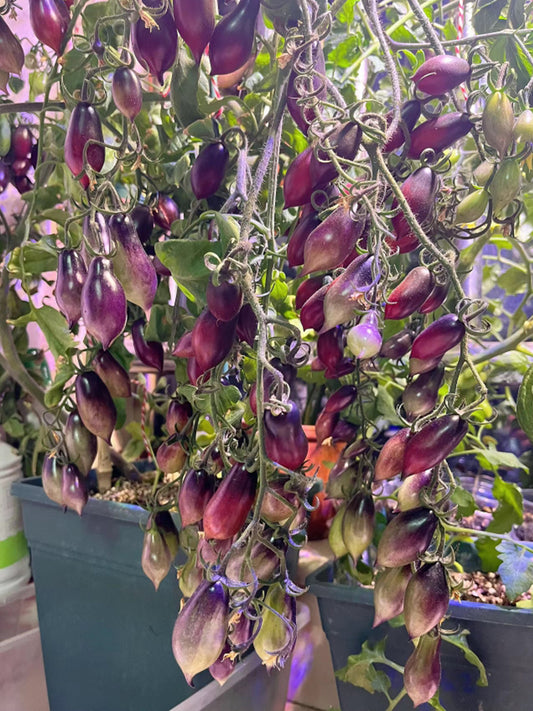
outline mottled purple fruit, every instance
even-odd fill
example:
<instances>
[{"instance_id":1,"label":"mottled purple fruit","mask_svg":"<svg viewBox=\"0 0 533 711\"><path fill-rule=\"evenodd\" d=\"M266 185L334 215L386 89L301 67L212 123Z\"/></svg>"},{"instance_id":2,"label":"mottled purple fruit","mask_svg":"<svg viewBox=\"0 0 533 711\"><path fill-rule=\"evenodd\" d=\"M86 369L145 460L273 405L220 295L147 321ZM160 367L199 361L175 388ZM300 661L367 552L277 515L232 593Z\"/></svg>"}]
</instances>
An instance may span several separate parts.
<instances>
[{"instance_id":1,"label":"mottled purple fruit","mask_svg":"<svg viewBox=\"0 0 533 711\"><path fill-rule=\"evenodd\" d=\"M457 113L447 113L424 122L414 129L411 135L411 141L408 153L408 157L414 159L418 159L424 150L430 148L437 154L453 145L456 141L465 136L472 130L473 124L467 114Z\"/></svg>"},{"instance_id":2,"label":"mottled purple fruit","mask_svg":"<svg viewBox=\"0 0 533 711\"><path fill-rule=\"evenodd\" d=\"M424 302L429 295L433 286L432 275L429 269L424 266L417 266L409 272L405 278L395 287L389 295L385 306L384 315L385 319L399 320L407 317L414 313Z\"/></svg>"},{"instance_id":3,"label":"mottled purple fruit","mask_svg":"<svg viewBox=\"0 0 533 711\"><path fill-rule=\"evenodd\" d=\"M175 23L179 33L189 48L197 64L199 64L205 49L211 38L215 27L215 4L214 0L199 0L193 3L189 0L174 0L173 2Z\"/></svg>"},{"instance_id":4,"label":"mottled purple fruit","mask_svg":"<svg viewBox=\"0 0 533 711\"><path fill-rule=\"evenodd\" d=\"M99 341L104 349L108 348L123 331L126 325L127 315L126 297L122 285L115 275L111 261L104 257L94 257L90 264L87 277L81 293L82 314L85 326L89 334Z\"/></svg>"},{"instance_id":5,"label":"mottled purple fruit","mask_svg":"<svg viewBox=\"0 0 533 711\"><path fill-rule=\"evenodd\" d=\"M423 330L415 339L412 345L411 352L411 357L420 360L427 360L441 357L450 349L457 345L461 340L465 333L465 327L462 321L454 314L445 314L436 320Z\"/></svg>"},{"instance_id":6,"label":"mottled purple fruit","mask_svg":"<svg viewBox=\"0 0 533 711\"><path fill-rule=\"evenodd\" d=\"M236 319L227 322L219 320L206 308L197 319L192 331L192 345L197 363L201 370L205 372L219 364L228 356L234 343L236 330Z\"/></svg>"},{"instance_id":7,"label":"mottled purple fruit","mask_svg":"<svg viewBox=\"0 0 533 711\"><path fill-rule=\"evenodd\" d=\"M194 162L192 167L190 176L192 189L195 197L199 200L208 198L215 194L220 187L224 179L227 166L229 159L229 153L223 142L219 141L210 144L201 150Z\"/></svg>"},{"instance_id":8,"label":"mottled purple fruit","mask_svg":"<svg viewBox=\"0 0 533 711\"><path fill-rule=\"evenodd\" d=\"M63 468L62 487L62 496L64 505L76 512L81 516L84 508L88 500L88 486L86 478L82 475L78 468L75 464L70 463Z\"/></svg>"},{"instance_id":9,"label":"mottled purple fruit","mask_svg":"<svg viewBox=\"0 0 533 711\"><path fill-rule=\"evenodd\" d=\"M413 332L409 329L405 328L392 336L383 343L379 353L381 357L396 359L400 359L409 352L413 341Z\"/></svg>"},{"instance_id":10,"label":"mottled purple fruit","mask_svg":"<svg viewBox=\"0 0 533 711\"><path fill-rule=\"evenodd\" d=\"M440 464L455 449L465 436L468 430L468 422L455 415L444 415L429 422L420 429L417 433L410 437L405 449L403 472L404 477L419 473Z\"/></svg>"},{"instance_id":11,"label":"mottled purple fruit","mask_svg":"<svg viewBox=\"0 0 533 711\"><path fill-rule=\"evenodd\" d=\"M326 283L310 296L302 306L300 314L300 319L303 329L313 328L316 332L320 331L324 323L324 300L330 285Z\"/></svg>"},{"instance_id":12,"label":"mottled purple fruit","mask_svg":"<svg viewBox=\"0 0 533 711\"><path fill-rule=\"evenodd\" d=\"M441 678L440 648L441 642L440 634L436 631L424 635L418 640L418 644L407 661L404 671L404 687L415 708L430 701L434 697L438 690Z\"/></svg>"},{"instance_id":13,"label":"mottled purple fruit","mask_svg":"<svg viewBox=\"0 0 533 711\"><path fill-rule=\"evenodd\" d=\"M246 546L231 552L227 561L225 570L225 574L232 586L238 587L240 582L240 587L247 585L251 586L255 578L259 581L270 581L276 571L279 567L280 559L274 551L257 540L253 545L250 554L250 562L246 560Z\"/></svg>"},{"instance_id":14,"label":"mottled purple fruit","mask_svg":"<svg viewBox=\"0 0 533 711\"><path fill-rule=\"evenodd\" d=\"M287 247L287 258L290 268L304 264L305 252L305 248L308 238L321 223L320 219L316 213L313 211L301 216L297 222L295 227L289 239Z\"/></svg>"},{"instance_id":15,"label":"mottled purple fruit","mask_svg":"<svg viewBox=\"0 0 533 711\"><path fill-rule=\"evenodd\" d=\"M293 401L289 401L290 410L276 415L269 409L264 414L264 440L266 454L272 461L290 470L296 470L304 463L308 452L308 441L301 424L300 414L297 406Z\"/></svg>"},{"instance_id":16,"label":"mottled purple fruit","mask_svg":"<svg viewBox=\"0 0 533 711\"><path fill-rule=\"evenodd\" d=\"M406 139L402 123L403 123L408 133L412 131L421 114L421 103L417 100L409 100L402 105L401 110L401 121L395 131L383 147L383 152L387 153L395 150L403 145ZM392 112L388 117L388 125L392 118Z\"/></svg>"},{"instance_id":17,"label":"mottled purple fruit","mask_svg":"<svg viewBox=\"0 0 533 711\"><path fill-rule=\"evenodd\" d=\"M103 145L103 136L100 118L94 107L86 101L80 101L72 112L69 120L64 147L65 162L74 176L80 176L80 182L83 188L88 189L91 180L84 170L87 164L94 171L99 172L103 167L105 160L105 149Z\"/></svg>"},{"instance_id":18,"label":"mottled purple fruit","mask_svg":"<svg viewBox=\"0 0 533 711\"><path fill-rule=\"evenodd\" d=\"M255 338L257 334L258 324L257 318L250 304L245 303L240 310L236 326L236 333L239 339L246 342L250 347L254 347Z\"/></svg>"},{"instance_id":19,"label":"mottled purple fruit","mask_svg":"<svg viewBox=\"0 0 533 711\"><path fill-rule=\"evenodd\" d=\"M64 507L63 492L63 466L60 465L55 455L47 453L44 458L42 472L42 482L44 491L48 498Z\"/></svg>"},{"instance_id":20,"label":"mottled purple fruit","mask_svg":"<svg viewBox=\"0 0 533 711\"><path fill-rule=\"evenodd\" d=\"M433 510L426 507L419 507L398 514L388 523L378 544L377 559L378 564L387 567L400 567L416 561L418 556L426 551L430 544L436 529L438 520Z\"/></svg>"},{"instance_id":21,"label":"mottled purple fruit","mask_svg":"<svg viewBox=\"0 0 533 711\"><path fill-rule=\"evenodd\" d=\"M117 360L113 357L109 351L100 350L96 355L92 362L92 366L107 387L112 397L115 398L119 397L126 398L131 396L131 386L129 376L127 372Z\"/></svg>"},{"instance_id":22,"label":"mottled purple fruit","mask_svg":"<svg viewBox=\"0 0 533 711\"><path fill-rule=\"evenodd\" d=\"M397 492L398 506L400 511L406 511L421 506L422 502L420 496L421 490L430 485L432 478L432 474L431 469L418 474L412 475L404 479Z\"/></svg>"},{"instance_id":23,"label":"mottled purple fruit","mask_svg":"<svg viewBox=\"0 0 533 711\"><path fill-rule=\"evenodd\" d=\"M157 275L154 267L140 241L132 218L126 214L114 214L109 221L109 229L116 248L115 254L112 259L115 274L119 280L129 301L141 307L146 312L152 307L157 288Z\"/></svg>"},{"instance_id":24,"label":"mottled purple fruit","mask_svg":"<svg viewBox=\"0 0 533 711\"><path fill-rule=\"evenodd\" d=\"M151 211L149 207L145 205L137 205L130 214L131 218L133 221L139 238L144 246L149 243L154 227L154 219Z\"/></svg>"},{"instance_id":25,"label":"mottled purple fruit","mask_svg":"<svg viewBox=\"0 0 533 711\"><path fill-rule=\"evenodd\" d=\"M57 54L59 54L70 22L70 15L67 6L63 0L29 0L29 8L30 22L37 39L50 48Z\"/></svg>"},{"instance_id":26,"label":"mottled purple fruit","mask_svg":"<svg viewBox=\"0 0 533 711\"><path fill-rule=\"evenodd\" d=\"M161 443L156 452L156 460L158 468L166 474L173 474L181 471L187 459L187 455L180 442L178 441L172 442L166 441Z\"/></svg>"},{"instance_id":27,"label":"mottled purple fruit","mask_svg":"<svg viewBox=\"0 0 533 711\"><path fill-rule=\"evenodd\" d=\"M164 537L156 526L146 531L144 537L141 561L142 569L145 574L153 584L155 589L158 590L160 584L169 572L172 560L170 552Z\"/></svg>"},{"instance_id":28,"label":"mottled purple fruit","mask_svg":"<svg viewBox=\"0 0 533 711\"><path fill-rule=\"evenodd\" d=\"M184 527L198 522L203 518L204 512L208 502L213 495L216 483L215 478L206 471L202 469L198 470L190 469L186 474L180 485L178 500L178 508L183 528Z\"/></svg>"},{"instance_id":29,"label":"mottled purple fruit","mask_svg":"<svg viewBox=\"0 0 533 711\"><path fill-rule=\"evenodd\" d=\"M374 590L374 607L375 611L373 628L403 613L404 605L405 590L412 574L410 565L406 565L402 567L389 568L379 573L376 578Z\"/></svg>"},{"instance_id":30,"label":"mottled purple fruit","mask_svg":"<svg viewBox=\"0 0 533 711\"><path fill-rule=\"evenodd\" d=\"M216 25L209 44L209 55L212 75L230 74L243 66L248 60L252 53L255 31L255 27L260 5L260 0L241 0L237 6Z\"/></svg>"},{"instance_id":31,"label":"mottled purple fruit","mask_svg":"<svg viewBox=\"0 0 533 711\"><path fill-rule=\"evenodd\" d=\"M167 432L171 435L177 432L181 432L184 430L193 414L192 407L188 401L171 400L168 407L166 415L166 424Z\"/></svg>"},{"instance_id":32,"label":"mottled purple fruit","mask_svg":"<svg viewBox=\"0 0 533 711\"><path fill-rule=\"evenodd\" d=\"M129 67L123 66L114 71L112 81L112 94L114 102L118 110L127 118L132 122L142 109L142 88L137 73Z\"/></svg>"},{"instance_id":33,"label":"mottled purple fruit","mask_svg":"<svg viewBox=\"0 0 533 711\"><path fill-rule=\"evenodd\" d=\"M242 527L251 509L256 494L257 480L257 473L248 471L242 464L236 463L225 476L220 485L208 502L204 512L203 521L205 535L207 539L225 540L234 536Z\"/></svg>"},{"instance_id":34,"label":"mottled purple fruit","mask_svg":"<svg viewBox=\"0 0 533 711\"><path fill-rule=\"evenodd\" d=\"M172 633L172 648L174 656L184 675L188 684L192 686L192 680L195 675L213 665L220 655L226 641L229 613L229 604L227 591L220 582L203 581L183 607L178 616Z\"/></svg>"},{"instance_id":35,"label":"mottled purple fruit","mask_svg":"<svg viewBox=\"0 0 533 711\"><path fill-rule=\"evenodd\" d=\"M10 74L20 74L24 63L24 53L20 42L10 29L4 19L0 16L0 71Z\"/></svg>"},{"instance_id":36,"label":"mottled purple fruit","mask_svg":"<svg viewBox=\"0 0 533 711\"><path fill-rule=\"evenodd\" d=\"M65 249L60 252L58 259L58 263L56 283L54 294L59 308L67 319L70 329L79 321L82 312L81 297L82 288L87 278L87 270L84 261L80 252L76 250Z\"/></svg>"},{"instance_id":37,"label":"mottled purple fruit","mask_svg":"<svg viewBox=\"0 0 533 711\"><path fill-rule=\"evenodd\" d=\"M406 588L404 605L404 616L406 628L411 638L419 637L427 633L440 622L446 613L449 602L449 589L445 569L441 562L425 564L413 575Z\"/></svg>"},{"instance_id":38,"label":"mottled purple fruit","mask_svg":"<svg viewBox=\"0 0 533 711\"><path fill-rule=\"evenodd\" d=\"M159 372L162 370L164 361L164 353L162 343L155 341L146 341L144 334L145 324L145 320L141 318L133 322L131 330L134 350L137 357L140 361L149 367L153 368Z\"/></svg>"},{"instance_id":39,"label":"mottled purple fruit","mask_svg":"<svg viewBox=\"0 0 533 711\"><path fill-rule=\"evenodd\" d=\"M305 205L310 201L313 191L313 185L310 170L311 161L313 158L313 147L311 145L293 159L288 168L284 179L283 188L284 199L285 203L283 207L288 208Z\"/></svg>"},{"instance_id":40,"label":"mottled purple fruit","mask_svg":"<svg viewBox=\"0 0 533 711\"><path fill-rule=\"evenodd\" d=\"M324 313L325 319L321 331L329 330L337 325L345 323L351 320L355 317L356 308L365 295L376 282L379 277L379 266L374 257L364 254L354 259L339 277L330 284L324 299Z\"/></svg>"},{"instance_id":41,"label":"mottled purple fruit","mask_svg":"<svg viewBox=\"0 0 533 711\"><path fill-rule=\"evenodd\" d=\"M471 72L471 65L464 59L455 55L449 55L441 54L430 58L423 63L411 78L417 89L431 96L438 96L450 91L468 79Z\"/></svg>"},{"instance_id":42,"label":"mottled purple fruit","mask_svg":"<svg viewBox=\"0 0 533 711\"><path fill-rule=\"evenodd\" d=\"M399 475L403 470L403 463L406 444L410 434L410 428L403 428L395 433L392 437L386 441L379 454L375 464L374 477L375 481L387 480Z\"/></svg>"},{"instance_id":43,"label":"mottled purple fruit","mask_svg":"<svg viewBox=\"0 0 533 711\"><path fill-rule=\"evenodd\" d=\"M230 645L226 643L217 660L209 666L209 671L212 677L222 686L233 672L235 669L237 662L236 658L231 654L232 650Z\"/></svg>"},{"instance_id":44,"label":"mottled purple fruit","mask_svg":"<svg viewBox=\"0 0 533 711\"><path fill-rule=\"evenodd\" d=\"M147 27L144 20L141 16L134 24L132 34L132 44L134 53L140 63L153 75L157 78L159 84L163 84L165 71L171 68L175 61L177 52L178 36L172 13L168 10L163 14L153 18L155 25L151 27ZM143 4L150 8L162 8L161 0L143 0Z\"/></svg>"},{"instance_id":45,"label":"mottled purple fruit","mask_svg":"<svg viewBox=\"0 0 533 711\"><path fill-rule=\"evenodd\" d=\"M117 415L115 406L108 390L98 375L93 371L87 371L78 375L75 382L76 399L80 418L87 429L95 435L110 443L111 435L115 427Z\"/></svg>"},{"instance_id":46,"label":"mottled purple fruit","mask_svg":"<svg viewBox=\"0 0 533 711\"><path fill-rule=\"evenodd\" d=\"M158 202L153 214L154 222L164 230L169 231L173 222L179 219L180 216L178 207L175 201L170 197L166 195L159 195Z\"/></svg>"},{"instance_id":47,"label":"mottled purple fruit","mask_svg":"<svg viewBox=\"0 0 533 711\"><path fill-rule=\"evenodd\" d=\"M212 315L217 319L225 322L232 321L238 314L241 308L243 301L243 297L242 290L239 284L229 280L221 280L216 287L211 279L207 287L206 294L207 306Z\"/></svg>"},{"instance_id":48,"label":"mottled purple fruit","mask_svg":"<svg viewBox=\"0 0 533 711\"><path fill-rule=\"evenodd\" d=\"M65 444L69 461L75 464L84 476L88 476L97 454L97 438L84 424L77 409L73 409L70 413L66 423L64 435L65 439Z\"/></svg>"},{"instance_id":49,"label":"mottled purple fruit","mask_svg":"<svg viewBox=\"0 0 533 711\"><path fill-rule=\"evenodd\" d=\"M420 416L426 415L434 409L438 398L438 393L444 377L444 367L440 362L435 369L421 374L406 387L402 394L402 400L408 420L412 420Z\"/></svg>"},{"instance_id":50,"label":"mottled purple fruit","mask_svg":"<svg viewBox=\"0 0 533 711\"><path fill-rule=\"evenodd\" d=\"M361 235L364 227L364 219L354 219L350 205L342 205L336 209L310 233L305 242L304 251L304 262L302 276L315 272L331 270L341 265L356 246L357 241Z\"/></svg>"}]
</instances>

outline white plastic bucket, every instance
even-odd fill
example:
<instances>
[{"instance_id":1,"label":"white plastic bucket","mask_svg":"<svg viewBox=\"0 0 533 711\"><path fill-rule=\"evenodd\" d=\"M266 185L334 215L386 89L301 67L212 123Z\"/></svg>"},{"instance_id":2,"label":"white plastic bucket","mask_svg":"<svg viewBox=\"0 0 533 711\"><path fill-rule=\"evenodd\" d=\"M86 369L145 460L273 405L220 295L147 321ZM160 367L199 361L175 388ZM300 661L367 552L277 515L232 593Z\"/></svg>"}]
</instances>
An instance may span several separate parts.
<instances>
[{"instance_id":1,"label":"white plastic bucket","mask_svg":"<svg viewBox=\"0 0 533 711\"><path fill-rule=\"evenodd\" d=\"M18 588L26 584L30 579L31 573L28 548L23 529L22 513L19 501L11 495L11 484L22 477L21 460L15 449L0 440L0 599L4 598Z\"/></svg>"}]
</instances>

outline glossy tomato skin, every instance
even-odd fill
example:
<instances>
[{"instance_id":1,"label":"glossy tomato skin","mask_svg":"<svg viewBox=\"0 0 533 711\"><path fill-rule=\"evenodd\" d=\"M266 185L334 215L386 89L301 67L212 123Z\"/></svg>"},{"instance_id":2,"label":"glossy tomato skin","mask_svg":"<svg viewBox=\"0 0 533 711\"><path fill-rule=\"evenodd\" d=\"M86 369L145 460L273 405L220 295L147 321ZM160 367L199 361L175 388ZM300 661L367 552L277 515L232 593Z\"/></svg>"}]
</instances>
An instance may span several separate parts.
<instances>
[{"instance_id":1,"label":"glossy tomato skin","mask_svg":"<svg viewBox=\"0 0 533 711\"><path fill-rule=\"evenodd\" d=\"M100 437L109 443L116 423L117 415L116 409L108 389L95 371L85 371L77 376L75 383L76 400L80 417L85 427L96 436Z\"/></svg>"},{"instance_id":2,"label":"glossy tomato skin","mask_svg":"<svg viewBox=\"0 0 533 711\"><path fill-rule=\"evenodd\" d=\"M408 440L405 451L403 469L404 476L420 473L441 463L457 446L465 436L468 430L468 423L456 415L445 415L427 423Z\"/></svg>"},{"instance_id":3,"label":"glossy tomato skin","mask_svg":"<svg viewBox=\"0 0 533 711\"><path fill-rule=\"evenodd\" d=\"M208 145L200 152L193 165L191 172L191 185L196 198L199 200L208 198L215 194L220 187L224 179L227 165L229 158L229 153L225 145L221 141L217 141Z\"/></svg>"},{"instance_id":4,"label":"glossy tomato skin","mask_svg":"<svg viewBox=\"0 0 533 711\"><path fill-rule=\"evenodd\" d=\"M411 141L408 153L408 157L414 159L418 159L424 150L430 148L437 154L450 147L457 141L468 134L473 129L473 124L469 117L465 114L459 113L448 113L424 122L414 129L411 135Z\"/></svg>"},{"instance_id":5,"label":"glossy tomato skin","mask_svg":"<svg viewBox=\"0 0 533 711\"><path fill-rule=\"evenodd\" d=\"M157 27L151 28L146 27L144 20L140 17L133 26L132 37L133 52L138 60L150 73L156 77L159 83L163 84L165 72L173 65L176 58L178 39L175 23L171 11L167 10L164 14L157 17ZM143 0L143 4L151 8L161 7L161 0Z\"/></svg>"},{"instance_id":6,"label":"glossy tomato skin","mask_svg":"<svg viewBox=\"0 0 533 711\"><path fill-rule=\"evenodd\" d=\"M233 537L242 527L251 509L256 494L257 480L257 473L251 473L243 465L237 462L225 476L220 485L208 502L203 515L203 525L206 539L224 540Z\"/></svg>"},{"instance_id":7,"label":"glossy tomato skin","mask_svg":"<svg viewBox=\"0 0 533 711\"><path fill-rule=\"evenodd\" d=\"M253 47L256 20L259 12L260 0L241 0L237 6L216 25L209 44L209 54L212 75L221 75L230 74L243 66L251 56Z\"/></svg>"},{"instance_id":8,"label":"glossy tomato skin","mask_svg":"<svg viewBox=\"0 0 533 711\"><path fill-rule=\"evenodd\" d=\"M81 175L80 182L83 188L87 189L90 183L88 175L84 172L84 155L88 164L94 171L98 172L102 169L105 159L105 149L103 145L103 136L100 118L96 110L89 102L81 101L76 105L70 117L66 135L64 148L65 162L74 176Z\"/></svg>"},{"instance_id":9,"label":"glossy tomato skin","mask_svg":"<svg viewBox=\"0 0 533 711\"><path fill-rule=\"evenodd\" d=\"M302 466L307 456L308 450L308 441L301 424L300 414L296 405L293 401L289 401L290 411L275 415L268 409L264 415L264 433L265 449L268 457L274 462L290 470L295 470Z\"/></svg>"},{"instance_id":10,"label":"glossy tomato skin","mask_svg":"<svg viewBox=\"0 0 533 711\"><path fill-rule=\"evenodd\" d=\"M67 29L70 22L70 14L67 6L63 0L29 0L29 6L30 22L33 30L37 38L59 55Z\"/></svg>"},{"instance_id":11,"label":"glossy tomato skin","mask_svg":"<svg viewBox=\"0 0 533 711\"><path fill-rule=\"evenodd\" d=\"M203 53L212 36L215 26L215 0L195 0L195 3L190 0L174 0L173 3L175 24L179 33L191 51L197 64L200 63Z\"/></svg>"},{"instance_id":12,"label":"glossy tomato skin","mask_svg":"<svg viewBox=\"0 0 533 711\"><path fill-rule=\"evenodd\" d=\"M468 79L471 73L471 66L467 61L455 55L448 55L442 54L430 58L423 63L411 78L417 89L431 96L438 96L450 91Z\"/></svg>"}]
</instances>

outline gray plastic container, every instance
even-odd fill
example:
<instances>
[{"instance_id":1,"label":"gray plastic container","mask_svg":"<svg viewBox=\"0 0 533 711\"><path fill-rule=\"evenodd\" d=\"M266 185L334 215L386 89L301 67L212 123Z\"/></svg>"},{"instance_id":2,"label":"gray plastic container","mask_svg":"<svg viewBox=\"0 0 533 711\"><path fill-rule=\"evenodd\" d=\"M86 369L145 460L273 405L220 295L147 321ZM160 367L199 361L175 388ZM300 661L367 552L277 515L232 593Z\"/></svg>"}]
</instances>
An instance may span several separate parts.
<instances>
[{"instance_id":1,"label":"gray plastic container","mask_svg":"<svg viewBox=\"0 0 533 711\"><path fill-rule=\"evenodd\" d=\"M531 676L531 660L533 656L533 615L529 610L502 608L492 605L463 602L451 602L449 609L450 617L444 626L448 629L466 628L471 631L468 640L470 648L479 656L486 668L489 683L488 687L477 686L478 670L468 663L459 649L443 641L441 645L442 676L440 702L447 711L527 711L533 707ZM371 644L387 636L386 654L388 658L403 665L413 648L404 627L394 628L385 623L372 630L374 612L372 591L358 586L347 586L333 582L333 565L329 562L307 578L311 593L317 596L323 628L330 644L334 669L338 670L345 666L349 655L360 653L363 642L368 638ZM363 689L337 679L337 687L342 711L384 711L387 707L386 697L380 693L370 694ZM387 667L380 667L391 679L391 692L394 696L401 688L401 677ZM412 711L413 702L406 697L394 708L398 711ZM416 707L422 711L430 711L430 704Z\"/></svg>"},{"instance_id":2,"label":"gray plastic container","mask_svg":"<svg viewBox=\"0 0 533 711\"><path fill-rule=\"evenodd\" d=\"M174 659L171 648L172 629L179 610L181 596L175 574L169 573L156 592L140 567L143 536L141 528L149 515L141 507L90 499L81 517L71 511L64 511L44 495L40 478L17 481L11 490L21 500L25 532L30 546L50 711L168 711L213 679L207 671L195 678L195 690L189 687Z\"/></svg>"}]
</instances>

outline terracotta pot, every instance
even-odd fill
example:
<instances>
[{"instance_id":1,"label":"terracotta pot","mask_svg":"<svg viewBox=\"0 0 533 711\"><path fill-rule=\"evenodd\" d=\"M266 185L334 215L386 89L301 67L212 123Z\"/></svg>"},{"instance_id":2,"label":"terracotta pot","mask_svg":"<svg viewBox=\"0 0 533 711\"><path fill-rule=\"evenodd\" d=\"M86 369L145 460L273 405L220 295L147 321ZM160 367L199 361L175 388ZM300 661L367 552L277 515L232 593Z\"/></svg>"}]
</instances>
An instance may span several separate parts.
<instances>
[{"instance_id":1,"label":"terracotta pot","mask_svg":"<svg viewBox=\"0 0 533 711\"><path fill-rule=\"evenodd\" d=\"M345 445L340 442L333 445L319 445L316 440L315 426L304 425L303 427L309 443L308 459L318 469L317 476L326 484L328 480L330 470L339 457ZM321 491L316 496L319 501L319 506L310 515L307 532L309 540L319 540L327 538L331 522L339 506L336 500L326 499L325 492Z\"/></svg>"}]
</instances>

